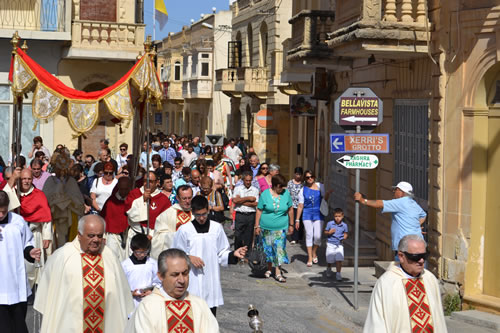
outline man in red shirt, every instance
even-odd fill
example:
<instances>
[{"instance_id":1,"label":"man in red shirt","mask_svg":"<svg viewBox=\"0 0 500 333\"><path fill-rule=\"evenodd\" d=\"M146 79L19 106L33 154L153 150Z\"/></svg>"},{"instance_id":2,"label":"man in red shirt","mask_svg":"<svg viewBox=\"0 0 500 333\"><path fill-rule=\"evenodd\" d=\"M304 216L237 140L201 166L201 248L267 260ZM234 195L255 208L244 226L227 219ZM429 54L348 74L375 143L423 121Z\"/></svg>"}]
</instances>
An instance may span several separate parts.
<instances>
[{"instance_id":1,"label":"man in red shirt","mask_svg":"<svg viewBox=\"0 0 500 333\"><path fill-rule=\"evenodd\" d=\"M51 210L46 197L42 191L33 186L33 178L31 169L23 169L21 172L21 186L19 190L20 194L20 214L28 224L33 234L35 247L43 249L41 253L41 264L43 265L46 256L51 255L51 244L53 239ZM39 274L39 268L31 264L27 264L27 269L28 277L31 287L38 282Z\"/></svg>"},{"instance_id":2,"label":"man in red shirt","mask_svg":"<svg viewBox=\"0 0 500 333\"><path fill-rule=\"evenodd\" d=\"M126 213L126 208L125 201L131 190L132 184L130 178L126 177L120 177L112 193L105 203L100 213L101 216L105 219L106 225L106 232L105 236L106 240L106 244L115 254L121 262L127 257L125 252L126 236L126 230L128 226L128 219Z\"/></svg>"}]
</instances>

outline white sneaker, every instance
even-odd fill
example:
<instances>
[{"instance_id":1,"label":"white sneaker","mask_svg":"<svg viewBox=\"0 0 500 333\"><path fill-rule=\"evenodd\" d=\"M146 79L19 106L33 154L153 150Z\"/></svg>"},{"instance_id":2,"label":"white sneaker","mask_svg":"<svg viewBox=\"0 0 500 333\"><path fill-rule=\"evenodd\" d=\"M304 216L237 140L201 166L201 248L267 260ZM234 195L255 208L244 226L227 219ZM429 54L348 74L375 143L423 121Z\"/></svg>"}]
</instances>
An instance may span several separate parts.
<instances>
[{"instance_id":1,"label":"white sneaker","mask_svg":"<svg viewBox=\"0 0 500 333\"><path fill-rule=\"evenodd\" d=\"M336 280L338 281L342 281L342 277L340 272L337 272L336 275Z\"/></svg>"},{"instance_id":2,"label":"white sneaker","mask_svg":"<svg viewBox=\"0 0 500 333\"><path fill-rule=\"evenodd\" d=\"M332 270L328 270L327 268L326 273L326 277L329 278L333 277L333 273Z\"/></svg>"}]
</instances>

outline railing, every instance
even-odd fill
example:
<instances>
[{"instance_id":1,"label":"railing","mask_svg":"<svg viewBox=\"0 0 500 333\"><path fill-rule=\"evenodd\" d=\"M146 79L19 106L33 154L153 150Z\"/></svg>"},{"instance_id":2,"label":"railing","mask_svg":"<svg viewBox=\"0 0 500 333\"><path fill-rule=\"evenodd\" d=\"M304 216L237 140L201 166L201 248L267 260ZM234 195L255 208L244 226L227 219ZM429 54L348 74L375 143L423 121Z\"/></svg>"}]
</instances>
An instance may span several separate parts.
<instances>
[{"instance_id":1,"label":"railing","mask_svg":"<svg viewBox=\"0 0 500 333\"><path fill-rule=\"evenodd\" d=\"M251 0L238 0L238 3L237 4L239 9L243 9L251 5L254 2Z\"/></svg>"},{"instance_id":2,"label":"railing","mask_svg":"<svg viewBox=\"0 0 500 333\"><path fill-rule=\"evenodd\" d=\"M0 29L12 29L57 32L64 32L66 28L66 0L0 0Z\"/></svg>"},{"instance_id":3,"label":"railing","mask_svg":"<svg viewBox=\"0 0 500 333\"><path fill-rule=\"evenodd\" d=\"M305 10L299 13L290 19L289 22L292 26L292 33L291 52L297 51L301 49L305 49L309 50L323 47L324 48L328 48L326 41L328 37L328 33L332 32L334 23L335 15L333 11Z\"/></svg>"},{"instance_id":4,"label":"railing","mask_svg":"<svg viewBox=\"0 0 500 333\"><path fill-rule=\"evenodd\" d=\"M169 81L169 86L167 95L167 99L182 99L183 91L182 83L179 81L171 81L170 83Z\"/></svg>"},{"instance_id":5,"label":"railing","mask_svg":"<svg viewBox=\"0 0 500 333\"><path fill-rule=\"evenodd\" d=\"M107 22L87 21L81 20L76 20L73 22L72 45L73 47L106 48L118 49L123 48L139 48L139 49L143 48L144 38L144 25L140 24L115 23Z\"/></svg>"},{"instance_id":6,"label":"railing","mask_svg":"<svg viewBox=\"0 0 500 333\"><path fill-rule=\"evenodd\" d=\"M268 78L269 70L265 67L253 67L251 68L244 68L244 77L245 83L268 83L269 77Z\"/></svg>"},{"instance_id":7,"label":"railing","mask_svg":"<svg viewBox=\"0 0 500 333\"><path fill-rule=\"evenodd\" d=\"M389 22L415 23L419 23L424 24L427 18L426 11L426 0L385 0L383 4L383 20Z\"/></svg>"}]
</instances>

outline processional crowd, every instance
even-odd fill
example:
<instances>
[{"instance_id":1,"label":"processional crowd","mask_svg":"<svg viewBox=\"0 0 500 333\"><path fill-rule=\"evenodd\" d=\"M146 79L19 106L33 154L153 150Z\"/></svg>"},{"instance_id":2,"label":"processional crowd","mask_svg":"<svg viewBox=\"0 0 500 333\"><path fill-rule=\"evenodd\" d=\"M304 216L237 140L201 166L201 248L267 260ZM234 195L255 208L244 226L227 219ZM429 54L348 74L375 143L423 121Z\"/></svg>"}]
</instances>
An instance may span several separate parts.
<instances>
[{"instance_id":1,"label":"processional crowd","mask_svg":"<svg viewBox=\"0 0 500 333\"><path fill-rule=\"evenodd\" d=\"M72 153L63 145L58 145L52 153L44 146L42 137L35 137L28 156L11 156L6 164L0 156L0 274L4 282L0 287L0 320L4 332L28 332L25 318L29 301L34 301L36 331L51 332L220 332L216 314L223 301L219 267L248 261L254 274L286 284L284 265L290 262L285 246L304 242L307 250L307 268L318 263L318 252L323 236L327 238L326 258L327 264L326 277L333 278L332 265L336 268L335 279L342 282L343 241L349 236L342 209L337 208L331 213L333 220L324 224L330 192L315 177L314 172L297 167L293 178L287 182L276 164L261 163L257 154L240 139L225 140L222 146L213 147L201 142L199 137L158 134L146 137L140 157L129 154L125 142L114 160L106 139L101 139L97 159L77 149ZM392 231L396 262L375 286L365 328L365 332L404 332L420 328L438 332L446 331L436 278L423 267L428 253L419 227L426 215L411 198L411 184L402 181L396 186L393 200L368 200L358 193L353 197L358 202L393 214ZM232 250L223 226L228 221L234 231L234 246ZM408 212L415 212L417 226L413 225ZM402 287L395 292L387 293L395 284Z\"/></svg>"}]
</instances>

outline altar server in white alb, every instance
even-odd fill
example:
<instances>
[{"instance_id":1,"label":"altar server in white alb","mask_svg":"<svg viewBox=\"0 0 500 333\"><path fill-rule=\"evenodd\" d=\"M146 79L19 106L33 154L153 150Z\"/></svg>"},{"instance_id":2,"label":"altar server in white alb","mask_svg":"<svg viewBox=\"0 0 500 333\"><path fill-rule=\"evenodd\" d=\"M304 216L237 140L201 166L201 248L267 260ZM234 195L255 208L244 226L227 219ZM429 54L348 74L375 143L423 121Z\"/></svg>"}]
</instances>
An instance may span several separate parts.
<instances>
[{"instance_id":1,"label":"altar server in white alb","mask_svg":"<svg viewBox=\"0 0 500 333\"><path fill-rule=\"evenodd\" d=\"M30 262L40 259L40 249L33 248L33 236L28 225L21 216L8 211L9 203L9 195L0 189L0 298L0 331L3 333L26 333L28 332L25 320L27 309L27 297L31 295L31 290L29 286L25 269L24 259Z\"/></svg>"},{"instance_id":2,"label":"altar server in white alb","mask_svg":"<svg viewBox=\"0 0 500 333\"><path fill-rule=\"evenodd\" d=\"M193 266L190 275L189 293L204 298L215 317L217 307L223 304L222 290L220 280L220 269L219 265L236 264L238 260L244 258L247 251L247 246L238 248L234 251L230 251L230 245L222 225L214 221L208 220L208 200L202 196L197 196L192 199L191 204L194 220L180 227L174 237L173 247L184 250L189 256Z\"/></svg>"},{"instance_id":3,"label":"altar server in white alb","mask_svg":"<svg viewBox=\"0 0 500 333\"><path fill-rule=\"evenodd\" d=\"M180 332L187 333L218 333L219 329L217 321L203 299L193 295L187 291L189 283L190 260L184 251L174 248L163 251L158 257L158 275L162 283L161 288L155 288L151 295L145 297L128 322L125 333L176 333Z\"/></svg>"},{"instance_id":4,"label":"altar server in white alb","mask_svg":"<svg viewBox=\"0 0 500 333\"><path fill-rule=\"evenodd\" d=\"M96 332L123 332L129 314L134 310L134 304L128 283L119 261L115 254L108 248L104 246L103 238L105 230L105 222L99 215L87 215L78 220L78 235L73 242L66 243L63 247L57 250L48 258L40 280L38 291L35 299L34 308L43 315L41 333Z\"/></svg>"},{"instance_id":5,"label":"altar server in white alb","mask_svg":"<svg viewBox=\"0 0 500 333\"><path fill-rule=\"evenodd\" d=\"M122 267L128 280L136 308L138 306L141 300L152 292L154 286L161 287L161 283L157 275L158 267L157 261L149 257L151 243L148 237L144 234L137 234L131 239L130 246L132 251L132 255L122 262Z\"/></svg>"},{"instance_id":6,"label":"altar server in white alb","mask_svg":"<svg viewBox=\"0 0 500 333\"><path fill-rule=\"evenodd\" d=\"M363 332L368 333L375 332L379 333L402 332L433 332L446 333L447 329L445 321L438 282L432 273L424 268L425 260L427 256L425 241L418 235L405 235L399 242L398 253L400 264L390 266L377 282L372 293L370 304Z\"/></svg>"}]
</instances>

